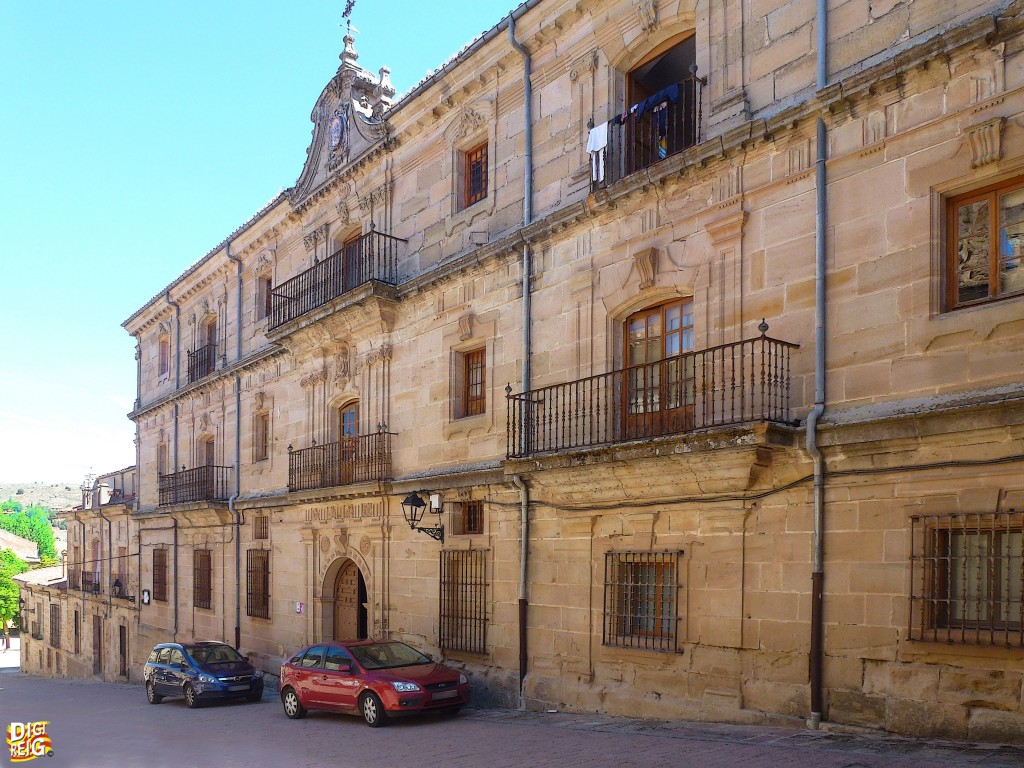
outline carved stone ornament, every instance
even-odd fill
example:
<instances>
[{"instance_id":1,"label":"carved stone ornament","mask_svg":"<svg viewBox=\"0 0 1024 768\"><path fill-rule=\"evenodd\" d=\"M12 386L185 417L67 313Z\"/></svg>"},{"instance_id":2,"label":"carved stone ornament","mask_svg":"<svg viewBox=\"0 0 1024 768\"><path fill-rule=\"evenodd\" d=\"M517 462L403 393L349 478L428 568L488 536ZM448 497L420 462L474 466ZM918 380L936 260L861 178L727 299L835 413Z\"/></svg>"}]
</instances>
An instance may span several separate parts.
<instances>
[{"instance_id":1,"label":"carved stone ornament","mask_svg":"<svg viewBox=\"0 0 1024 768\"><path fill-rule=\"evenodd\" d=\"M367 536L363 536L360 541L359 548L360 552L365 556L369 555L371 548L371 539Z\"/></svg>"},{"instance_id":2,"label":"carved stone ornament","mask_svg":"<svg viewBox=\"0 0 1024 768\"><path fill-rule=\"evenodd\" d=\"M261 391L255 393L254 399L255 405L257 410L263 410L266 402L266 397L265 392Z\"/></svg>"},{"instance_id":3,"label":"carved stone ornament","mask_svg":"<svg viewBox=\"0 0 1024 768\"><path fill-rule=\"evenodd\" d=\"M327 225L325 224L313 230L304 236L303 241L306 251L312 253L316 248L316 246L325 241L327 232Z\"/></svg>"},{"instance_id":4,"label":"carved stone ornament","mask_svg":"<svg viewBox=\"0 0 1024 768\"><path fill-rule=\"evenodd\" d=\"M640 282L639 287L641 290L649 288L654 285L657 271L657 248L648 248L635 253L633 257L635 266L640 277Z\"/></svg>"},{"instance_id":5,"label":"carved stone ornament","mask_svg":"<svg viewBox=\"0 0 1024 768\"><path fill-rule=\"evenodd\" d=\"M270 249L269 248L262 251L255 263L255 269L256 273L260 274L271 271L276 254L275 249Z\"/></svg>"},{"instance_id":6,"label":"carved stone ornament","mask_svg":"<svg viewBox=\"0 0 1024 768\"><path fill-rule=\"evenodd\" d=\"M165 335L170 333L170 326L168 322L161 322L158 326L158 333L161 335Z\"/></svg>"},{"instance_id":7,"label":"carved stone ornament","mask_svg":"<svg viewBox=\"0 0 1024 768\"><path fill-rule=\"evenodd\" d=\"M485 118L478 112L469 107L463 110L461 115L457 122L452 138L455 143L475 133L483 128L486 122Z\"/></svg>"},{"instance_id":8,"label":"carved stone ornament","mask_svg":"<svg viewBox=\"0 0 1024 768\"><path fill-rule=\"evenodd\" d=\"M367 194L358 197L360 211L363 216L370 216L375 209L383 207L385 205L390 189L390 181Z\"/></svg>"},{"instance_id":9,"label":"carved stone ornament","mask_svg":"<svg viewBox=\"0 0 1024 768\"><path fill-rule=\"evenodd\" d=\"M657 16L657 0L640 0L637 4L637 10L639 17L641 26L644 32L648 32L656 26L658 21Z\"/></svg>"},{"instance_id":10,"label":"carved stone ornament","mask_svg":"<svg viewBox=\"0 0 1024 768\"><path fill-rule=\"evenodd\" d=\"M1000 160L1002 156L1001 137L1005 118L998 117L967 129L966 135L972 154L971 168L976 168Z\"/></svg>"},{"instance_id":11,"label":"carved stone ornament","mask_svg":"<svg viewBox=\"0 0 1024 768\"><path fill-rule=\"evenodd\" d=\"M350 212L347 204L344 200L340 200L336 205L336 209L338 216L339 223L342 225L348 224L350 220Z\"/></svg>"},{"instance_id":12,"label":"carved stone ornament","mask_svg":"<svg viewBox=\"0 0 1024 768\"><path fill-rule=\"evenodd\" d=\"M458 318L459 334L460 341L466 341L472 337L472 327L474 318L472 313L467 313Z\"/></svg>"},{"instance_id":13,"label":"carved stone ornament","mask_svg":"<svg viewBox=\"0 0 1024 768\"><path fill-rule=\"evenodd\" d=\"M205 413L200 416L199 423L199 428L201 432L206 432L209 428L209 416Z\"/></svg>"},{"instance_id":14,"label":"carved stone ornament","mask_svg":"<svg viewBox=\"0 0 1024 768\"><path fill-rule=\"evenodd\" d=\"M336 356L335 366L336 374L336 380L340 382L345 382L351 377L351 366L350 351L347 346L342 345L339 350Z\"/></svg>"},{"instance_id":15,"label":"carved stone ornament","mask_svg":"<svg viewBox=\"0 0 1024 768\"><path fill-rule=\"evenodd\" d=\"M599 62L597 50L595 50L573 63L570 69L570 80L575 83L583 72L596 70Z\"/></svg>"}]
</instances>

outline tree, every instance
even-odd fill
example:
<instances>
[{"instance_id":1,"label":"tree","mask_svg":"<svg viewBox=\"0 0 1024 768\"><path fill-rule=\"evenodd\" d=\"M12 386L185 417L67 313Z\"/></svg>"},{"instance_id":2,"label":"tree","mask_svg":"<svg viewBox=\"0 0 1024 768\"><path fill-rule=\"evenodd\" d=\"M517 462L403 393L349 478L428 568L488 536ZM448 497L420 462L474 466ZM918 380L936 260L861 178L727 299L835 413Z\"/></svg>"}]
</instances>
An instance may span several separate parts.
<instances>
[{"instance_id":1,"label":"tree","mask_svg":"<svg viewBox=\"0 0 1024 768\"><path fill-rule=\"evenodd\" d=\"M0 509L6 514L0 514L0 528L21 537L37 543L40 560L44 562L56 562L57 556L56 548L52 529L50 525L50 510L44 507L33 505L23 508L19 502L8 501L0 505Z\"/></svg>"},{"instance_id":2,"label":"tree","mask_svg":"<svg viewBox=\"0 0 1024 768\"><path fill-rule=\"evenodd\" d=\"M19 589L11 577L29 570L29 566L21 560L9 549L1 549L0 554L0 622L8 622L15 618L19 618L20 624Z\"/></svg>"}]
</instances>

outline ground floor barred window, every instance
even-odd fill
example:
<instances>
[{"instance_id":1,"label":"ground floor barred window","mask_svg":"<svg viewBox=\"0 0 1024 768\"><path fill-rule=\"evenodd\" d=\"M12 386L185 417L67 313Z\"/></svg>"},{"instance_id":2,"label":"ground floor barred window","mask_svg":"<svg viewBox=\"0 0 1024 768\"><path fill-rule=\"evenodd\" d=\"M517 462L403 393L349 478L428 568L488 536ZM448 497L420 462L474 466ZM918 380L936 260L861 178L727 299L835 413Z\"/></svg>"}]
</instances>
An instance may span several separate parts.
<instances>
[{"instance_id":1,"label":"ground floor barred window","mask_svg":"<svg viewBox=\"0 0 1024 768\"><path fill-rule=\"evenodd\" d=\"M481 653L486 653L486 550L449 550L441 552L439 644L442 649Z\"/></svg>"},{"instance_id":2,"label":"ground floor barred window","mask_svg":"<svg viewBox=\"0 0 1024 768\"><path fill-rule=\"evenodd\" d=\"M1024 513L1011 511L1004 513L966 513L912 517L912 546L911 639L957 643L1024 646Z\"/></svg>"},{"instance_id":3,"label":"ground floor barred window","mask_svg":"<svg viewBox=\"0 0 1024 768\"><path fill-rule=\"evenodd\" d=\"M679 619L678 599L679 587L679 552L608 552L605 558L603 626L603 645L672 652L678 651Z\"/></svg>"}]
</instances>

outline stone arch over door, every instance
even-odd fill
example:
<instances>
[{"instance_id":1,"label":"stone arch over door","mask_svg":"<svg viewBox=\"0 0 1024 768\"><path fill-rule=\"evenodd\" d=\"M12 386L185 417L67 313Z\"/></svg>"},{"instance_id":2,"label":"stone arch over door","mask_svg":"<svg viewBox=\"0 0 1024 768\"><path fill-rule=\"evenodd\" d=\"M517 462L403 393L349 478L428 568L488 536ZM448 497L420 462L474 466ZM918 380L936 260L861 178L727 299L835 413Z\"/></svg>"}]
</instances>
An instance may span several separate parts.
<instances>
[{"instance_id":1,"label":"stone arch over door","mask_svg":"<svg viewBox=\"0 0 1024 768\"><path fill-rule=\"evenodd\" d=\"M325 575L322 587L323 600L322 623L322 640L341 640L364 639L368 637L369 620L368 611L368 592L366 578L356 561L347 557L341 557L332 562Z\"/></svg>"}]
</instances>

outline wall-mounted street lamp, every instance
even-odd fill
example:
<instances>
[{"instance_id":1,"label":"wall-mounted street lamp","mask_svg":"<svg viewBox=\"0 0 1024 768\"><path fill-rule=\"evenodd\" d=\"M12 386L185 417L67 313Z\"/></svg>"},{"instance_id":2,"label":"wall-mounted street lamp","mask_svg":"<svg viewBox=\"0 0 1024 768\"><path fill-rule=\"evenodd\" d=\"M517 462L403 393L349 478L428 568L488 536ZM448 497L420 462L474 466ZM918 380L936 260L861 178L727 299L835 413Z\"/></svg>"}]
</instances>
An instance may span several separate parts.
<instances>
[{"instance_id":1,"label":"wall-mounted street lamp","mask_svg":"<svg viewBox=\"0 0 1024 768\"><path fill-rule=\"evenodd\" d=\"M136 599L134 595L126 594L126 591L120 579L115 579L112 585L111 592L114 598L124 599L134 603Z\"/></svg>"},{"instance_id":2,"label":"wall-mounted street lamp","mask_svg":"<svg viewBox=\"0 0 1024 768\"><path fill-rule=\"evenodd\" d=\"M419 525L428 508L428 504L418 493L414 492L403 500L401 504L404 518L412 530L422 532L440 542L444 542L444 528L443 524L433 527L423 527ZM441 515L442 507L439 494L427 494L430 501L429 510L432 514Z\"/></svg>"}]
</instances>

